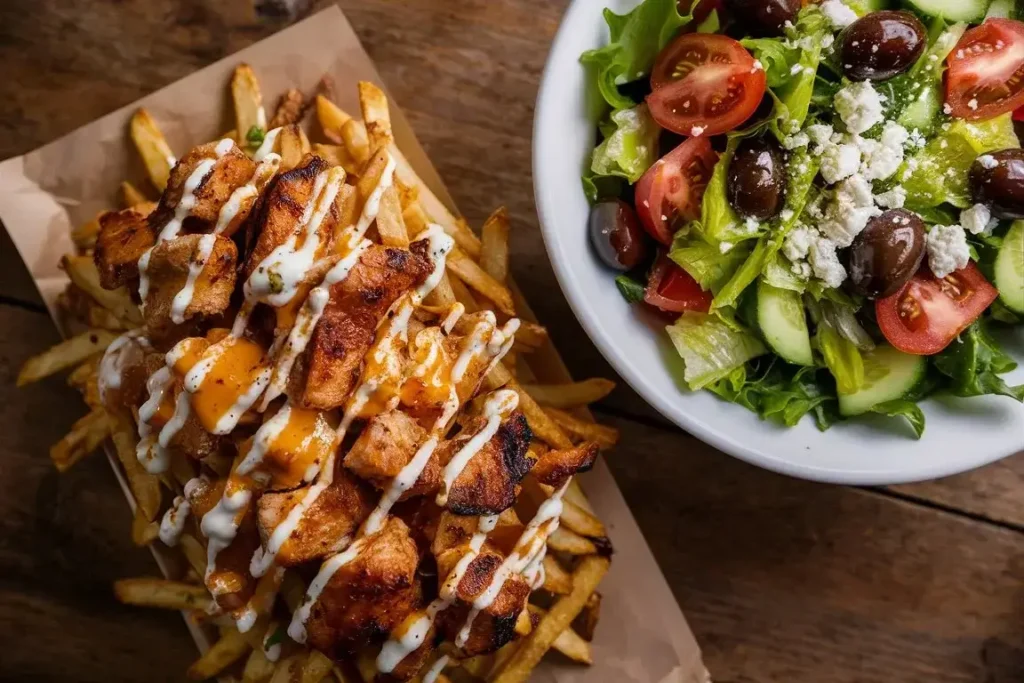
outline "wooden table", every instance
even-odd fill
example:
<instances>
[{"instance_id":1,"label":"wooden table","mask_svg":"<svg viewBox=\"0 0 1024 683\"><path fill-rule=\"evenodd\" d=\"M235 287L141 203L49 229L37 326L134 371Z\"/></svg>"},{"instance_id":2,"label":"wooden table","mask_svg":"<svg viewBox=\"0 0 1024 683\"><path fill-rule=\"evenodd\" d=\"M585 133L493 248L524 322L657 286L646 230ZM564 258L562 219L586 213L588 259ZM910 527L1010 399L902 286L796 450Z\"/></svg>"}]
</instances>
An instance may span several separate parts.
<instances>
[{"instance_id":1,"label":"wooden table","mask_svg":"<svg viewBox=\"0 0 1024 683\"><path fill-rule=\"evenodd\" d=\"M716 452L665 422L624 385L600 409L600 416L623 431L622 445L607 457L703 648L715 681L803 683L1020 683L1024 678L1024 459L1019 455L979 471L928 484L879 489L824 486L770 474ZM46 456L48 445L83 411L76 395L57 378L17 392L12 385L21 362L58 337L5 233L0 231L0 525L0 680L176 681L196 653L178 614L121 607L108 588L114 578L156 572L150 555L129 541L129 513L107 464L95 457L59 477ZM614 375L582 332L561 296L541 244L532 202L530 144L533 105L540 72L566 0L346 0L341 4L465 214L475 225L501 201L513 214L515 275L577 376ZM251 0L123 0L119 2L7 0L0 7L0 158L22 153L276 31L291 19L254 13Z\"/></svg>"}]
</instances>

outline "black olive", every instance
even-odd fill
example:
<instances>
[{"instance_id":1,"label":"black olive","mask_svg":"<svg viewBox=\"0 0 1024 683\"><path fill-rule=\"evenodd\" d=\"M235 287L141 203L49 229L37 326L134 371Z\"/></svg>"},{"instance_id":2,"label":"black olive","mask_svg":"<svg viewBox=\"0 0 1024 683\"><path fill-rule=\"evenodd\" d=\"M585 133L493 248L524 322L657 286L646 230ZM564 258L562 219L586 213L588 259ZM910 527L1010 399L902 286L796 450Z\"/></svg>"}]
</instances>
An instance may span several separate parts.
<instances>
[{"instance_id":1,"label":"black olive","mask_svg":"<svg viewBox=\"0 0 1024 683\"><path fill-rule=\"evenodd\" d=\"M797 14L801 7L801 0L725 0L725 5L730 17L736 18L749 33L758 36L780 36L784 34L783 28L787 22L795 23Z\"/></svg>"},{"instance_id":2,"label":"black olive","mask_svg":"<svg viewBox=\"0 0 1024 683\"><path fill-rule=\"evenodd\" d=\"M876 81L889 79L907 70L920 58L927 44L927 31L922 22L914 15L905 11L875 11L864 16L846 28L840 37L840 60L844 74L851 80L865 80Z\"/></svg>"},{"instance_id":3,"label":"black olive","mask_svg":"<svg viewBox=\"0 0 1024 683\"><path fill-rule=\"evenodd\" d=\"M883 298L896 293L918 270L925 255L925 224L919 216L905 209L891 209L870 220L864 229L854 240L847 254L849 282L854 291L869 298Z\"/></svg>"},{"instance_id":4,"label":"black olive","mask_svg":"<svg viewBox=\"0 0 1024 683\"><path fill-rule=\"evenodd\" d=\"M737 149L728 167L727 180L727 197L733 208L744 217L752 217L763 220L773 217L782 209L784 201L786 175L781 151L775 143L763 138L743 140Z\"/></svg>"},{"instance_id":5,"label":"black olive","mask_svg":"<svg viewBox=\"0 0 1024 683\"><path fill-rule=\"evenodd\" d=\"M644 261L648 251L646 235L640 226L634 209L628 204L618 199L601 201L592 207L589 219L589 228L591 241L601 260L610 267L622 271L630 270Z\"/></svg>"},{"instance_id":6,"label":"black olive","mask_svg":"<svg viewBox=\"0 0 1024 683\"><path fill-rule=\"evenodd\" d=\"M1011 148L980 155L970 167L969 178L973 198L975 202L988 205L993 215L1003 219L1017 219L1024 218L1024 149Z\"/></svg>"}]
</instances>

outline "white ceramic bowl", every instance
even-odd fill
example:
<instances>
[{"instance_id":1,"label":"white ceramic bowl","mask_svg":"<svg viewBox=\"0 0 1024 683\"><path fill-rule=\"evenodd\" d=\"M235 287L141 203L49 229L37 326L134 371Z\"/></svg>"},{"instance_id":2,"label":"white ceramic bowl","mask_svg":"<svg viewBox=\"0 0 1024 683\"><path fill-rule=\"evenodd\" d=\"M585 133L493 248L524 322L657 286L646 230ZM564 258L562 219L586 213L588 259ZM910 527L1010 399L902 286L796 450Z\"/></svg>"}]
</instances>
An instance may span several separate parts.
<instances>
[{"instance_id":1,"label":"white ceramic bowl","mask_svg":"<svg viewBox=\"0 0 1024 683\"><path fill-rule=\"evenodd\" d=\"M595 141L595 127L586 102L593 97L578 58L583 51L607 44L608 34L601 13L607 5L620 14L638 4L637 0L574 0L567 11L555 38L542 79L534 121L533 164L535 194L544 240L556 274L571 307L594 343L623 378L666 418L715 447L758 466L803 478L851 484L886 484L928 479L963 472L1024 449L1024 406L1004 396L966 399L936 398L922 405L928 421L923 439L915 441L908 427L896 418L869 417L840 424L822 434L808 417L791 429L763 421L743 407L725 402L707 392L688 392L681 380L681 362L660 326L620 296L613 282L614 274L602 265L589 247L586 227L589 208L579 180ZM1024 332L1020 327L1003 339L1016 359L1024 361ZM1005 378L1012 384L1024 382L1023 366Z\"/></svg>"}]
</instances>

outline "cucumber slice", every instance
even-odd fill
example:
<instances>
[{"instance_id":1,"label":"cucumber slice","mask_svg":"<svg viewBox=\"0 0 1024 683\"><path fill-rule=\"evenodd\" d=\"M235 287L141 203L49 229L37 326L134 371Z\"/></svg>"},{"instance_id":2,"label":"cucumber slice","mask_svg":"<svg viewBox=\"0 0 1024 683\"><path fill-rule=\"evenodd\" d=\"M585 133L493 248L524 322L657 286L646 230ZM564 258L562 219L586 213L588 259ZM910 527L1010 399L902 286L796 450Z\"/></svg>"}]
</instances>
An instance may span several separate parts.
<instances>
[{"instance_id":1,"label":"cucumber slice","mask_svg":"<svg viewBox=\"0 0 1024 683\"><path fill-rule=\"evenodd\" d=\"M905 396L924 376L927 366L926 357L903 353L888 345L882 345L862 354L864 365L864 383L859 390L851 394L839 394L839 412L845 416L857 415L868 411L876 405Z\"/></svg>"},{"instance_id":2,"label":"cucumber slice","mask_svg":"<svg viewBox=\"0 0 1024 683\"><path fill-rule=\"evenodd\" d=\"M949 21L977 22L984 18L991 0L905 0L905 4L926 15L936 17L940 16Z\"/></svg>"},{"instance_id":3,"label":"cucumber slice","mask_svg":"<svg viewBox=\"0 0 1024 683\"><path fill-rule=\"evenodd\" d=\"M805 312L800 295L793 291L774 287L762 281L758 283L757 296L757 317L758 325L768 345L785 360L795 364L808 366L814 364Z\"/></svg>"},{"instance_id":4,"label":"cucumber slice","mask_svg":"<svg viewBox=\"0 0 1024 683\"><path fill-rule=\"evenodd\" d=\"M993 0L987 11L986 18L1001 18L1016 19L1020 14L1020 10L1015 5L1017 0Z\"/></svg>"},{"instance_id":5,"label":"cucumber slice","mask_svg":"<svg viewBox=\"0 0 1024 683\"><path fill-rule=\"evenodd\" d=\"M1024 313L1024 220L1017 220L1011 226L1003 241L995 260L994 269L994 276L995 284L999 292L999 297L1006 306L1017 313Z\"/></svg>"},{"instance_id":6,"label":"cucumber slice","mask_svg":"<svg viewBox=\"0 0 1024 683\"><path fill-rule=\"evenodd\" d=\"M908 130L917 129L922 134L926 135L930 133L937 122L942 104L942 94L939 89L939 84L930 82L923 85L916 98L912 100L900 114L897 122Z\"/></svg>"}]
</instances>

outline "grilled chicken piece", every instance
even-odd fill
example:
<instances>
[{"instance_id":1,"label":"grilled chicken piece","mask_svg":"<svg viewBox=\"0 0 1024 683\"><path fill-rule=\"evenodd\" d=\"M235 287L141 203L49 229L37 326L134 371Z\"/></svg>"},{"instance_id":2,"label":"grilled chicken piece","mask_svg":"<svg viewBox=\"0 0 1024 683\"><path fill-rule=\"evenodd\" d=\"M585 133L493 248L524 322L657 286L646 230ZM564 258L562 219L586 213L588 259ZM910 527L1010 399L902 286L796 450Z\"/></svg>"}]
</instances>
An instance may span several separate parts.
<instances>
[{"instance_id":1,"label":"grilled chicken piece","mask_svg":"<svg viewBox=\"0 0 1024 683\"><path fill-rule=\"evenodd\" d=\"M409 250L374 245L367 249L345 279L331 287L330 299L306 349L304 363L297 363L291 379L291 385L301 387L301 403L305 406L325 410L342 406L358 381L362 359L371 346L378 323L393 303L406 291L422 283L433 268L427 253L426 240L412 244ZM291 388L290 395L294 397L298 391Z\"/></svg>"},{"instance_id":2,"label":"grilled chicken piece","mask_svg":"<svg viewBox=\"0 0 1024 683\"><path fill-rule=\"evenodd\" d=\"M446 508L458 515L480 515L500 513L514 504L518 485L533 465L533 460L527 456L532 433L522 412L516 411L500 425L494 436L477 451L454 481L448 494ZM487 419L480 417L471 419L456 437L441 444L438 449L437 457L443 467L477 434L484 428Z\"/></svg>"},{"instance_id":3,"label":"grilled chicken piece","mask_svg":"<svg viewBox=\"0 0 1024 683\"><path fill-rule=\"evenodd\" d=\"M418 558L416 546L405 523L391 516L381 531L365 539L361 549L353 560L336 571L313 606L306 626L309 644L335 658L354 652L371 641L385 636L398 626L421 602L421 589L416 577Z\"/></svg>"},{"instance_id":4,"label":"grilled chicken piece","mask_svg":"<svg viewBox=\"0 0 1024 683\"><path fill-rule=\"evenodd\" d=\"M557 487L561 486L569 477L577 473L589 471L595 462L599 450L597 444L593 442L584 442L572 448L559 450L549 450L541 454L532 471L533 475L542 483Z\"/></svg>"},{"instance_id":5,"label":"grilled chicken piece","mask_svg":"<svg viewBox=\"0 0 1024 683\"><path fill-rule=\"evenodd\" d=\"M339 466L336 471L332 482L306 511L292 536L285 542L277 556L277 563L282 566L294 566L308 561L322 559L344 547L377 503L376 496L368 486ZM277 526L284 521L288 514L307 494L311 487L307 486L290 491L264 493L258 500L258 521L260 536L265 544Z\"/></svg>"},{"instance_id":6,"label":"grilled chicken piece","mask_svg":"<svg viewBox=\"0 0 1024 683\"><path fill-rule=\"evenodd\" d=\"M145 216L133 209L126 209L116 212L108 211L99 216L100 231L97 237L93 258L99 273L101 287L112 290L135 282L138 278L138 261L145 251L154 245L156 237Z\"/></svg>"},{"instance_id":7,"label":"grilled chicken piece","mask_svg":"<svg viewBox=\"0 0 1024 683\"><path fill-rule=\"evenodd\" d=\"M136 339L130 339L124 343L118 351L117 367L121 368L119 373L115 373L120 379L119 387L105 386L104 404L108 411L115 414L127 411L137 410L148 398L146 383L147 378L164 364L164 355L150 351L145 344Z\"/></svg>"},{"instance_id":8,"label":"grilled chicken piece","mask_svg":"<svg viewBox=\"0 0 1024 683\"><path fill-rule=\"evenodd\" d=\"M259 538L255 522L254 506L250 504L244 509L235 537L230 544L216 555L214 569L206 582L221 609L229 612L242 608L253 594L256 582L249 571L251 557L259 546ZM196 478L186 488L186 496L190 504L194 520L201 527L201 520L220 503L227 483L226 478L211 481L204 478Z\"/></svg>"},{"instance_id":9,"label":"grilled chicken piece","mask_svg":"<svg viewBox=\"0 0 1024 683\"><path fill-rule=\"evenodd\" d=\"M510 575L505 581L493 602L474 617L468 638L461 650L466 657L495 651L515 638L515 625L526 604L531 590L529 585L520 575ZM454 642L469 619L472 602L490 587L499 568L506 558L501 549L491 541L489 537L475 558L469 563L456 590L457 601L438 616L437 627L447 640ZM437 563L439 577L447 576L467 551L469 541L477 529L477 518L444 513L441 518L433 548Z\"/></svg>"},{"instance_id":10,"label":"grilled chicken piece","mask_svg":"<svg viewBox=\"0 0 1024 683\"><path fill-rule=\"evenodd\" d=\"M172 307L176 295L185 290L192 261L203 263L202 269L194 279L192 295L182 313L186 320L199 316L208 318L227 311L235 284L237 248L231 239L216 234L208 256L204 260L203 245L209 245L209 236L194 234L179 237L160 243L152 250L147 271L149 289L145 304L144 315L149 336L155 339L166 337L178 323L172 319Z\"/></svg>"},{"instance_id":11,"label":"grilled chicken piece","mask_svg":"<svg viewBox=\"0 0 1024 683\"><path fill-rule=\"evenodd\" d=\"M221 210L235 189L248 183L254 174L256 164L234 144L228 152L218 158L216 150L219 142L212 142L195 147L180 159L171 171L167 186L156 208L149 217L149 223L154 234L158 234L173 217L183 196L187 180L204 160L215 160L214 165L193 192L196 200L182 226L186 232L211 232Z\"/></svg>"},{"instance_id":12,"label":"grilled chicken piece","mask_svg":"<svg viewBox=\"0 0 1024 683\"><path fill-rule=\"evenodd\" d=\"M344 459L344 466L379 489L384 489L412 459L419 446L427 440L427 433L417 421L400 411L395 410L377 415L370 419ZM436 458L431 458L416 484L402 495L400 501L434 492L440 480L440 467Z\"/></svg>"}]
</instances>

